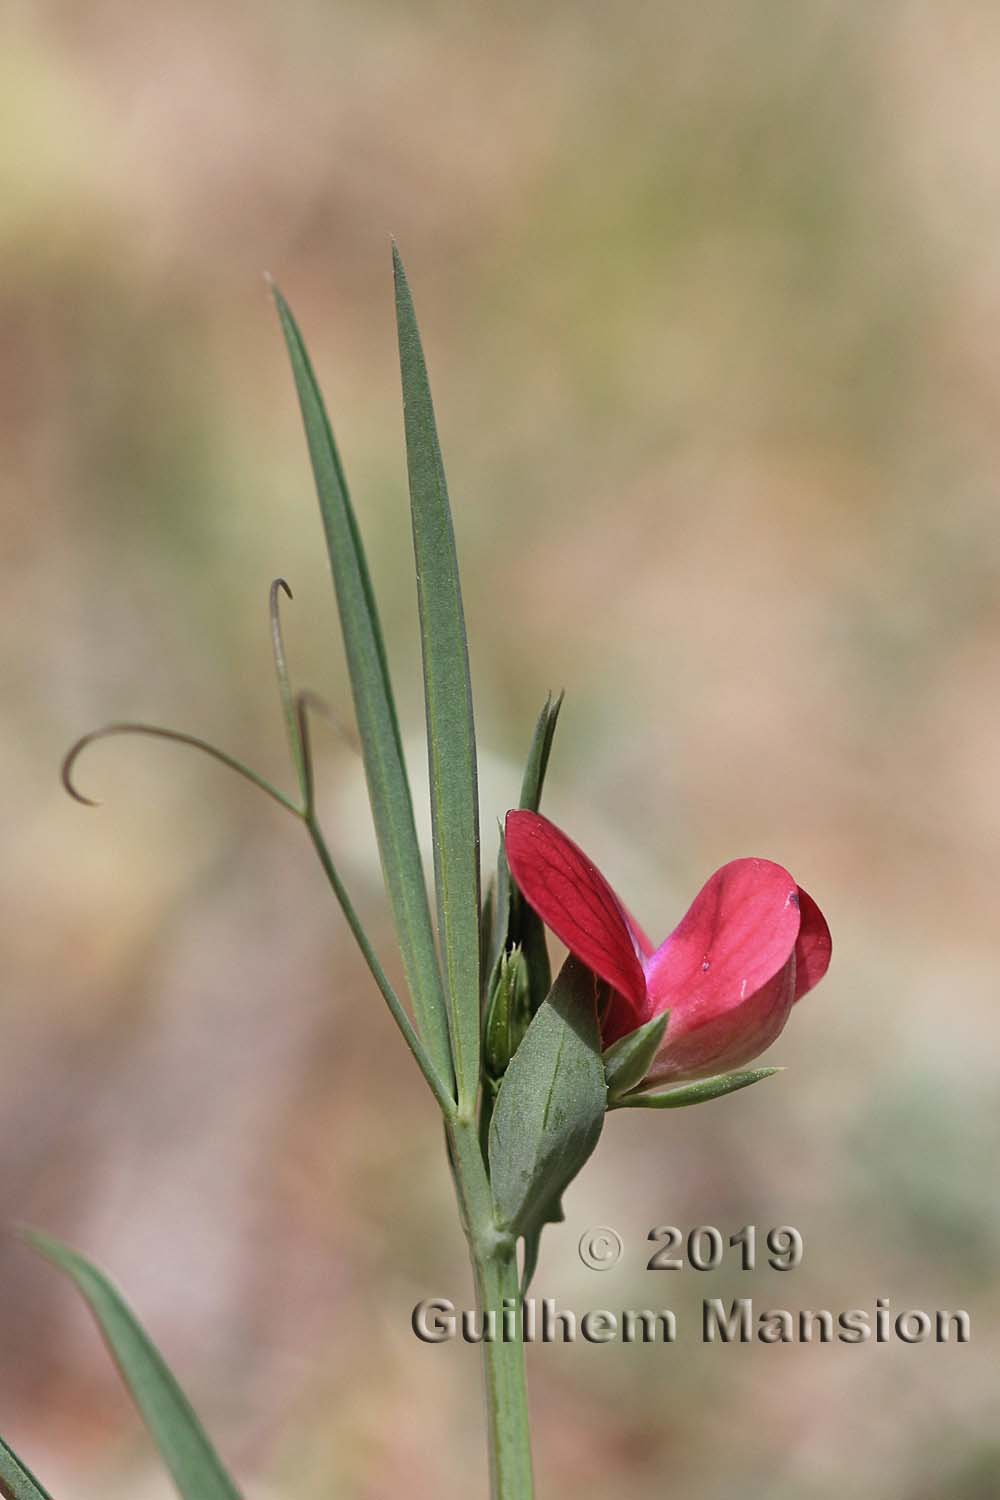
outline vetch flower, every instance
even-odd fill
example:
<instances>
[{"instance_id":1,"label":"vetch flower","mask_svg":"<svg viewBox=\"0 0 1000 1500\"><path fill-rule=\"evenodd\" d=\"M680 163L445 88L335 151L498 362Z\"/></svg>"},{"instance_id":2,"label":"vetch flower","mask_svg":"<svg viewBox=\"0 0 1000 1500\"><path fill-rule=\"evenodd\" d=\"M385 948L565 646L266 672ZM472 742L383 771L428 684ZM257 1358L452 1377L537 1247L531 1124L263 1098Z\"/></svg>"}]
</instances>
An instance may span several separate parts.
<instances>
[{"instance_id":1,"label":"vetch flower","mask_svg":"<svg viewBox=\"0 0 1000 1500\"><path fill-rule=\"evenodd\" d=\"M600 1020L604 1048L669 1010L666 1035L641 1086L709 1077L745 1065L768 1047L784 1028L793 1004L822 978L830 962L831 934L817 905L782 866L764 859L734 859L711 876L671 935L656 949L593 863L569 837L542 815L516 809L506 814L505 841L508 863L522 895L560 940L610 987L610 1000Z\"/></svg>"}]
</instances>

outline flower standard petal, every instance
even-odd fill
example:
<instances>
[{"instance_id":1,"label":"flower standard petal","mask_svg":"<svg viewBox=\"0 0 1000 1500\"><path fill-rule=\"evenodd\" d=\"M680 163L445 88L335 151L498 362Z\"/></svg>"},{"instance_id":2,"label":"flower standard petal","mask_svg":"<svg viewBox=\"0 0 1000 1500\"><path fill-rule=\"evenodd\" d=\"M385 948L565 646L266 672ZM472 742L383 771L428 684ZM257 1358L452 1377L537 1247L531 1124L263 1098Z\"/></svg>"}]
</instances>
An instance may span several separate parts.
<instances>
[{"instance_id":1,"label":"flower standard petal","mask_svg":"<svg viewBox=\"0 0 1000 1500\"><path fill-rule=\"evenodd\" d=\"M675 930L646 963L646 976L654 1013L669 1006L676 1026L679 1015L707 1020L742 1003L782 969L793 952L800 932L800 900L796 882L782 866L763 859L738 859L727 864L710 877Z\"/></svg>"},{"instance_id":2,"label":"flower standard petal","mask_svg":"<svg viewBox=\"0 0 1000 1500\"><path fill-rule=\"evenodd\" d=\"M517 809L506 814L505 843L509 865L523 896L572 953L616 990L635 1013L634 1026L645 1020L646 981L637 952L648 944L643 935L634 932L624 909L611 887L581 849L544 816Z\"/></svg>"}]
</instances>

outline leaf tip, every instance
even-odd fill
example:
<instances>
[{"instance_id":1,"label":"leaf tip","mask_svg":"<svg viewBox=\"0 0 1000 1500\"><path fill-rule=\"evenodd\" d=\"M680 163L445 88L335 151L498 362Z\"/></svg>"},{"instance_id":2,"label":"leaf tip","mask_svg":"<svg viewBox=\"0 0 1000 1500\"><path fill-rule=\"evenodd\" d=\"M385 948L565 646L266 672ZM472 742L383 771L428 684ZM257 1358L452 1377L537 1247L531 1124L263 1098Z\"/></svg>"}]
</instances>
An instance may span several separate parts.
<instances>
[{"instance_id":1,"label":"leaf tip","mask_svg":"<svg viewBox=\"0 0 1000 1500\"><path fill-rule=\"evenodd\" d=\"M266 289L273 299L280 314L284 315L288 310L287 304L277 280L270 271L265 270L262 274Z\"/></svg>"},{"instance_id":2,"label":"leaf tip","mask_svg":"<svg viewBox=\"0 0 1000 1500\"><path fill-rule=\"evenodd\" d=\"M52 1263L58 1266L64 1263L64 1258L72 1252L62 1242L50 1235L27 1224L19 1223L13 1226L13 1233L30 1248Z\"/></svg>"},{"instance_id":3,"label":"leaf tip","mask_svg":"<svg viewBox=\"0 0 1000 1500\"><path fill-rule=\"evenodd\" d=\"M398 302L400 298L410 298L410 293L408 279L403 259L396 240L392 236L391 245L394 283Z\"/></svg>"}]
</instances>

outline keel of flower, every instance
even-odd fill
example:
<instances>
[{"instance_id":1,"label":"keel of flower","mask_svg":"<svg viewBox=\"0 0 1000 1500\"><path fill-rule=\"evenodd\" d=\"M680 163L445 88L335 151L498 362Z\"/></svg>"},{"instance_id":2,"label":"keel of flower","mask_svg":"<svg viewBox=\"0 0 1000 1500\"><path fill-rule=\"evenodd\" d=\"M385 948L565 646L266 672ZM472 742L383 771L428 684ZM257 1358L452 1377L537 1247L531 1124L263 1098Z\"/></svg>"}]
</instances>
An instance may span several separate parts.
<instances>
[{"instance_id":1,"label":"keel of flower","mask_svg":"<svg viewBox=\"0 0 1000 1500\"><path fill-rule=\"evenodd\" d=\"M764 859L734 859L709 878L678 925L659 947L655 949L601 873L578 846L545 817L531 812L513 811L507 814L505 836L509 867L525 899L568 949L611 987L611 999L601 1019L603 1045L607 1049L669 1010L669 1026L638 1086L642 1088L711 1077L743 1067L770 1046L784 1028L794 1003L823 977L830 961L831 935L818 906L782 866Z\"/></svg>"}]
</instances>

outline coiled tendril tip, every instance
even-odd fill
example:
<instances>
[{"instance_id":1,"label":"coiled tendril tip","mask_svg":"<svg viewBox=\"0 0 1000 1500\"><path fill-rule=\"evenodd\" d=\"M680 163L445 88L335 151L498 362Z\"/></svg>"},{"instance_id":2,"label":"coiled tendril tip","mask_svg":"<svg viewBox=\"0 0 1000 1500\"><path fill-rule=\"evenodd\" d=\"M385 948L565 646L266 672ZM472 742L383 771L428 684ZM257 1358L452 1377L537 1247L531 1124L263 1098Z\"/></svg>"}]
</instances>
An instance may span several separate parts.
<instances>
[{"instance_id":1,"label":"coiled tendril tip","mask_svg":"<svg viewBox=\"0 0 1000 1500\"><path fill-rule=\"evenodd\" d=\"M84 735L73 744L64 756L60 769L60 776L62 784L69 796L82 805L89 807L97 807L101 805L99 801L85 796L74 784L72 773L76 761L83 749L95 738L104 732L99 730Z\"/></svg>"},{"instance_id":2,"label":"coiled tendril tip","mask_svg":"<svg viewBox=\"0 0 1000 1500\"><path fill-rule=\"evenodd\" d=\"M72 746L64 758L61 769L62 783L69 795L85 806L100 806L99 802L82 794L73 781L73 770L78 757L87 746L98 740L125 734L133 734L162 739L195 748L232 770L264 792L285 809L301 817L303 810L264 778L233 756L197 736L159 726L138 722L116 722L94 730L83 736Z\"/></svg>"}]
</instances>

